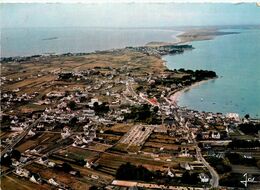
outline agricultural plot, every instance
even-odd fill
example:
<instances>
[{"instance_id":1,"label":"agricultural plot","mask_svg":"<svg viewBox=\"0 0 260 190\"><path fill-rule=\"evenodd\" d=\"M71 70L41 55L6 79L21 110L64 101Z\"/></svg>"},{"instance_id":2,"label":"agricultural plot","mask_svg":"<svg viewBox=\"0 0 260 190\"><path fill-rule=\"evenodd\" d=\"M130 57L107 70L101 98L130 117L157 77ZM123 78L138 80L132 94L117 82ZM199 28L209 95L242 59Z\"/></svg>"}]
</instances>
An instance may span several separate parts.
<instances>
[{"instance_id":1,"label":"agricultural plot","mask_svg":"<svg viewBox=\"0 0 260 190\"><path fill-rule=\"evenodd\" d=\"M142 146L145 141L150 135L154 129L156 127L151 125L147 126L141 125L135 125L126 133L120 141L119 143L124 144L128 144L128 146Z\"/></svg>"},{"instance_id":2,"label":"agricultural plot","mask_svg":"<svg viewBox=\"0 0 260 190\"><path fill-rule=\"evenodd\" d=\"M92 151L80 148L70 146L70 147L67 148L56 153L56 155L57 155L63 158L68 158L68 159L76 161L77 160L86 160L91 161L97 159L99 157L99 153L97 152Z\"/></svg>"},{"instance_id":3,"label":"agricultural plot","mask_svg":"<svg viewBox=\"0 0 260 190\"><path fill-rule=\"evenodd\" d=\"M165 168L172 167L178 167L177 163L173 161L171 162L167 162L159 160L154 160L153 158L141 155L136 156L136 155L124 155L108 153L103 153L100 158L96 163L99 164L98 171L101 171L108 174L115 175L117 170L121 165L130 162L131 164L138 165L136 166L141 165L149 169L154 170L165 170Z\"/></svg>"},{"instance_id":4,"label":"agricultural plot","mask_svg":"<svg viewBox=\"0 0 260 190\"><path fill-rule=\"evenodd\" d=\"M1 178L1 189L3 190L7 189L8 190L29 190L34 189L49 190L53 188L48 184L45 184L39 185L29 181L27 179L20 177L16 176L15 174L11 174L11 175Z\"/></svg>"},{"instance_id":5,"label":"agricultural plot","mask_svg":"<svg viewBox=\"0 0 260 190\"><path fill-rule=\"evenodd\" d=\"M89 185L80 181L75 177L70 174L66 173L62 171L58 171L54 169L50 168L34 163L26 167L26 169L27 169L32 172L37 173L43 178L49 180L47 179L53 178L61 184L66 185L72 187L72 189L77 189L81 190L85 189L90 186Z\"/></svg>"}]
</instances>

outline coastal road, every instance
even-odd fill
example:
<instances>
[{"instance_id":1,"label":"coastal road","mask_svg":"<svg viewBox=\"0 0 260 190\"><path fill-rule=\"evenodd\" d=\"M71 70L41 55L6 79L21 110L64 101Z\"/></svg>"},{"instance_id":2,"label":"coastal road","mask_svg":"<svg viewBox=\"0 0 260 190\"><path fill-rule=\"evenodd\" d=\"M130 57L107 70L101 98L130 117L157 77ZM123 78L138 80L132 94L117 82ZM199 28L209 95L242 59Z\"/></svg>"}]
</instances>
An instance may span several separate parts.
<instances>
[{"instance_id":1,"label":"coastal road","mask_svg":"<svg viewBox=\"0 0 260 190\"><path fill-rule=\"evenodd\" d=\"M218 174L213 167L212 168L209 164L204 158L201 153L201 151L199 147L197 145L196 150L197 154L197 158L205 165L203 166L206 166L210 173L212 178L211 177L210 183L212 187L218 187L219 185L219 176Z\"/></svg>"},{"instance_id":2,"label":"coastal road","mask_svg":"<svg viewBox=\"0 0 260 190\"><path fill-rule=\"evenodd\" d=\"M13 147L19 143L28 133L31 129L39 123L42 118L41 116L40 118L39 118L25 129L22 133L18 135L18 137L12 142L13 143L5 147L6 148L2 151L1 152L1 157L9 151L13 149Z\"/></svg>"}]
</instances>

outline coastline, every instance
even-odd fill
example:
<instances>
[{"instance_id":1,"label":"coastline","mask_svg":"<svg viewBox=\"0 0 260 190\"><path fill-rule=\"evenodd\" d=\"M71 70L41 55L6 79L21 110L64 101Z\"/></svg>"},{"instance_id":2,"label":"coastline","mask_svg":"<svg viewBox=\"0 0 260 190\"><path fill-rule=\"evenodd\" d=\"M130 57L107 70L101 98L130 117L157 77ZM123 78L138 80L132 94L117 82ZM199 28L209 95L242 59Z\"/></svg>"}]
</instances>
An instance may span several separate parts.
<instances>
[{"instance_id":1,"label":"coastline","mask_svg":"<svg viewBox=\"0 0 260 190\"><path fill-rule=\"evenodd\" d=\"M170 96L169 94L168 98L172 104L174 104L178 106L179 106L178 104L178 100L182 94L186 92L187 91L191 90L193 88L201 85L202 84L207 82L211 80L215 80L217 77L213 78L212 78L196 82L188 86L185 86L174 92L170 93Z\"/></svg>"},{"instance_id":2,"label":"coastline","mask_svg":"<svg viewBox=\"0 0 260 190\"><path fill-rule=\"evenodd\" d=\"M216 37L218 36L234 34L239 34L239 32L223 32L217 29L190 29L181 31L177 34L176 33L175 41L173 42L150 42L145 45L145 46L152 47L159 46L178 45L184 43L188 43L193 41L197 41L212 40Z\"/></svg>"},{"instance_id":3,"label":"coastline","mask_svg":"<svg viewBox=\"0 0 260 190\"><path fill-rule=\"evenodd\" d=\"M223 35L236 34L240 34L236 32L222 32L217 29L195 29L193 30L189 30L183 31L177 34L176 37L176 42L173 42L172 45L177 45L182 43L186 43L194 41L200 41L209 40L213 40L215 37ZM167 98L171 103L177 106L179 106L178 104L178 100L182 94L191 89L209 81L212 80L216 79L217 77L213 78L211 78L204 80L196 82L188 86L185 86L175 91L170 92ZM164 59L164 67L165 65L168 69L166 61Z\"/></svg>"}]
</instances>

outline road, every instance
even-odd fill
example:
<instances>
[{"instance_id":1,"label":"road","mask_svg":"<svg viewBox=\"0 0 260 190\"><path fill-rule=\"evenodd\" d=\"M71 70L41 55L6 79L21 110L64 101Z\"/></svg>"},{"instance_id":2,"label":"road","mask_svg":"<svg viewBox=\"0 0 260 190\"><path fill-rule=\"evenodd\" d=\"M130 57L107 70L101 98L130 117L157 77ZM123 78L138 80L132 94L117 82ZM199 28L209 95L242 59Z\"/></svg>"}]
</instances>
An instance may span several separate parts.
<instances>
[{"instance_id":1,"label":"road","mask_svg":"<svg viewBox=\"0 0 260 190\"><path fill-rule=\"evenodd\" d=\"M1 157L9 151L13 149L13 147L19 143L28 133L31 129L39 123L42 118L41 116L40 118L39 118L25 129L22 133L18 135L18 137L12 142L13 143L5 147L6 148L2 151L1 152Z\"/></svg>"},{"instance_id":2,"label":"road","mask_svg":"<svg viewBox=\"0 0 260 190\"><path fill-rule=\"evenodd\" d=\"M211 175L211 178L210 183L212 187L218 187L219 185L219 176L218 174L213 167L211 167L209 163L206 161L202 155L200 148L199 148L197 143L195 139L193 138L192 137L192 133L188 127L186 126L188 125L184 125L180 122L179 123L179 125L184 127L189 131L190 135L190 140L193 141L194 145L196 145L196 147L197 159L201 161L206 168L207 168ZM180 116L179 116L177 112L176 111L175 115L178 119L180 121Z\"/></svg>"},{"instance_id":3,"label":"road","mask_svg":"<svg viewBox=\"0 0 260 190\"><path fill-rule=\"evenodd\" d=\"M218 187L219 185L219 176L218 174L213 167L212 168L209 164L204 158L201 153L201 151L199 147L197 145L196 150L197 154L197 158L201 160L200 161L205 165L203 166L206 166L209 171L211 175L211 178L210 183L212 187Z\"/></svg>"}]
</instances>

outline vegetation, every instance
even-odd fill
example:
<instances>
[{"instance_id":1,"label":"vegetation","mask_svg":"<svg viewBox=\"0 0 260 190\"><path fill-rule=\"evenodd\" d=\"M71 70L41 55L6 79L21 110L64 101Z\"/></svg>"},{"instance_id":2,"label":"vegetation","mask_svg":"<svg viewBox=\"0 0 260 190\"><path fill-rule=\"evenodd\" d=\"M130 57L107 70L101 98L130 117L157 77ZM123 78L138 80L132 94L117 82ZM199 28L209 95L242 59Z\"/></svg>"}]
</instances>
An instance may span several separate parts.
<instances>
[{"instance_id":1,"label":"vegetation","mask_svg":"<svg viewBox=\"0 0 260 190\"><path fill-rule=\"evenodd\" d=\"M219 174L222 174L230 172L232 169L230 165L228 165L226 161L223 158L211 157L212 156L206 158L206 159L210 164L210 165L214 167Z\"/></svg>"},{"instance_id":2,"label":"vegetation","mask_svg":"<svg viewBox=\"0 0 260 190\"><path fill-rule=\"evenodd\" d=\"M247 140L233 139L232 142L231 141L228 145L228 147L233 149L236 148L255 148L260 147L260 143L259 140L253 140L249 141Z\"/></svg>"},{"instance_id":3,"label":"vegetation","mask_svg":"<svg viewBox=\"0 0 260 190\"><path fill-rule=\"evenodd\" d=\"M97 115L102 115L108 112L109 111L109 107L106 102L104 102L100 105L99 106L98 102L96 102L92 105L94 106L94 110Z\"/></svg>"},{"instance_id":4,"label":"vegetation","mask_svg":"<svg viewBox=\"0 0 260 190\"><path fill-rule=\"evenodd\" d=\"M240 124L238 127L242 132L248 135L253 135L258 133L259 130L260 132L260 124L248 123L242 123L244 124Z\"/></svg>"},{"instance_id":5,"label":"vegetation","mask_svg":"<svg viewBox=\"0 0 260 190\"><path fill-rule=\"evenodd\" d=\"M195 173L191 173L187 171L185 171L182 176L181 181L182 183L187 184L197 184L199 181L198 175Z\"/></svg>"},{"instance_id":6,"label":"vegetation","mask_svg":"<svg viewBox=\"0 0 260 190\"><path fill-rule=\"evenodd\" d=\"M68 103L68 107L72 110L75 110L77 106L78 105L74 102L76 101L71 101Z\"/></svg>"},{"instance_id":7,"label":"vegetation","mask_svg":"<svg viewBox=\"0 0 260 190\"><path fill-rule=\"evenodd\" d=\"M198 70L194 71L190 70L186 70L182 68L178 70L181 72L183 72L191 74L191 76L196 78L195 80L199 81L203 80L207 78L212 78L217 77L216 73L214 71L202 70Z\"/></svg>"},{"instance_id":8,"label":"vegetation","mask_svg":"<svg viewBox=\"0 0 260 190\"><path fill-rule=\"evenodd\" d=\"M129 163L123 164L118 168L118 169L116 173L116 178L122 180L136 180L147 181L151 181L153 177L154 174L150 171L144 167L142 166L138 166L132 165L128 162Z\"/></svg>"},{"instance_id":9,"label":"vegetation","mask_svg":"<svg viewBox=\"0 0 260 190\"><path fill-rule=\"evenodd\" d=\"M147 104L144 104L140 106L132 106L131 109L131 113L126 113L124 116L125 120L132 119L135 121L144 122L148 124L161 124L161 120L157 119L156 113L158 112L158 107L153 107L155 108L151 109L151 106Z\"/></svg>"},{"instance_id":10,"label":"vegetation","mask_svg":"<svg viewBox=\"0 0 260 190\"><path fill-rule=\"evenodd\" d=\"M64 80L65 81L69 80L73 77L72 73L60 73L59 76L59 80Z\"/></svg>"},{"instance_id":11,"label":"vegetation","mask_svg":"<svg viewBox=\"0 0 260 190\"><path fill-rule=\"evenodd\" d=\"M234 187L244 187L244 186L240 181L244 180L243 175L243 174L232 173L228 175L220 180L220 184L221 186Z\"/></svg>"},{"instance_id":12,"label":"vegetation","mask_svg":"<svg viewBox=\"0 0 260 190\"><path fill-rule=\"evenodd\" d=\"M248 115L247 113L244 117L246 118L244 119L249 119L250 117L249 113Z\"/></svg>"},{"instance_id":13,"label":"vegetation","mask_svg":"<svg viewBox=\"0 0 260 190\"><path fill-rule=\"evenodd\" d=\"M12 164L12 160L10 159L14 159L18 161L19 161L21 157L21 155L20 151L19 151L15 149L16 150L13 150L10 154L6 155L3 155L1 158L1 165L8 166L9 168Z\"/></svg>"},{"instance_id":14,"label":"vegetation","mask_svg":"<svg viewBox=\"0 0 260 190\"><path fill-rule=\"evenodd\" d=\"M237 153L227 153L226 156L229 160L231 164L240 165L256 166L256 159L254 158L245 158L239 154Z\"/></svg>"}]
</instances>

